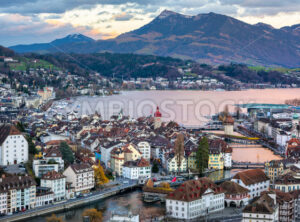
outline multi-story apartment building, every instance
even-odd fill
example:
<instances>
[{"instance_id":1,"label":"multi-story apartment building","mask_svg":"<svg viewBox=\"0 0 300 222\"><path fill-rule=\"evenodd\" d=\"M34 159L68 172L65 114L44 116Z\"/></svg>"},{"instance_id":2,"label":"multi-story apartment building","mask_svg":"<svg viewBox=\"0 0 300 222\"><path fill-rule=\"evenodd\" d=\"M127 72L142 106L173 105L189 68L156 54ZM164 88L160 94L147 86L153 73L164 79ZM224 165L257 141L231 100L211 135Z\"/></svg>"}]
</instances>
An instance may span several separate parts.
<instances>
[{"instance_id":1,"label":"multi-story apartment building","mask_svg":"<svg viewBox=\"0 0 300 222\"><path fill-rule=\"evenodd\" d=\"M219 139L209 140L209 155L208 168L210 169L214 169L221 170L225 168L227 169L231 168L232 164L232 148L228 146L228 144L223 140Z\"/></svg>"},{"instance_id":2,"label":"multi-story apartment building","mask_svg":"<svg viewBox=\"0 0 300 222\"><path fill-rule=\"evenodd\" d=\"M51 171L41 177L41 187L47 187L51 189L51 190L54 194L54 201L57 201L65 199L66 193L66 176L65 176L62 174L55 171Z\"/></svg>"},{"instance_id":3,"label":"multi-story apartment building","mask_svg":"<svg viewBox=\"0 0 300 222\"><path fill-rule=\"evenodd\" d=\"M102 145L100 145L101 159L101 160L105 165L108 168L110 168L111 152L114 148L121 147L123 146L123 143L119 142L112 142L110 143L108 142Z\"/></svg>"},{"instance_id":4,"label":"multi-story apartment building","mask_svg":"<svg viewBox=\"0 0 300 222\"><path fill-rule=\"evenodd\" d=\"M276 196L276 200L279 206L279 221L282 222L294 222L295 220L295 202L296 202L294 197L292 194L283 192L278 190L275 190Z\"/></svg>"},{"instance_id":5,"label":"multi-story apartment building","mask_svg":"<svg viewBox=\"0 0 300 222\"><path fill-rule=\"evenodd\" d=\"M59 149L59 147L52 147L48 149L45 152L44 157L44 161L45 159L48 163L51 160L55 161L58 165L59 163L59 168L58 170L60 171L64 169L64 161L62 157L62 155Z\"/></svg>"},{"instance_id":6,"label":"multi-story apartment building","mask_svg":"<svg viewBox=\"0 0 300 222\"><path fill-rule=\"evenodd\" d=\"M51 204L54 202L54 194L51 190L50 188L44 187L38 187L37 190L36 196L36 200L35 207L40 207Z\"/></svg>"},{"instance_id":7,"label":"multi-story apartment building","mask_svg":"<svg viewBox=\"0 0 300 222\"><path fill-rule=\"evenodd\" d=\"M1 200L2 204L1 211L3 213L11 213L24 210L31 209L35 207L36 192L36 183L32 177L26 176L9 176L0 178L0 186Z\"/></svg>"},{"instance_id":8,"label":"multi-story apartment building","mask_svg":"<svg viewBox=\"0 0 300 222\"><path fill-rule=\"evenodd\" d=\"M285 192L289 192L297 190L300 190L300 173L293 172L289 172L287 173L282 175L278 177L275 181L275 189L281 190L281 191Z\"/></svg>"},{"instance_id":9,"label":"multi-story apartment building","mask_svg":"<svg viewBox=\"0 0 300 222\"><path fill-rule=\"evenodd\" d=\"M189 154L187 158L188 168L190 170L197 170L196 155L196 151L197 150L193 151Z\"/></svg>"},{"instance_id":10,"label":"multi-story apartment building","mask_svg":"<svg viewBox=\"0 0 300 222\"><path fill-rule=\"evenodd\" d=\"M260 222L270 221L275 222L279 221L279 208L277 203L276 202L276 194L270 194L264 193L258 198L250 204L247 205L243 210L243 217L242 221L245 222L249 222L253 221Z\"/></svg>"},{"instance_id":11,"label":"multi-story apartment building","mask_svg":"<svg viewBox=\"0 0 300 222\"><path fill-rule=\"evenodd\" d=\"M123 177L131 179L138 179L142 178L146 180L147 179L151 177L151 166L149 162L145 159L142 157L141 159L134 161L128 161L123 164Z\"/></svg>"},{"instance_id":12,"label":"multi-story apartment building","mask_svg":"<svg viewBox=\"0 0 300 222\"><path fill-rule=\"evenodd\" d=\"M10 165L15 164L24 163L28 161L28 143L24 136L22 134L15 126L8 124L4 124L0 126L0 165Z\"/></svg>"},{"instance_id":13,"label":"multi-story apartment building","mask_svg":"<svg viewBox=\"0 0 300 222\"><path fill-rule=\"evenodd\" d=\"M94 171L90 165L85 163L83 164L73 164L68 167L64 172L63 175L66 176L66 182L69 182L74 188L74 192L78 194L78 193L83 192L87 192L94 187L95 183L94 175Z\"/></svg>"},{"instance_id":14,"label":"multi-story apartment building","mask_svg":"<svg viewBox=\"0 0 300 222\"><path fill-rule=\"evenodd\" d=\"M282 161L278 160L273 160L269 162L266 162L265 165L265 173L270 179L271 183L274 183L276 178L281 175L284 171L284 165Z\"/></svg>"},{"instance_id":15,"label":"multi-story apartment building","mask_svg":"<svg viewBox=\"0 0 300 222\"><path fill-rule=\"evenodd\" d=\"M172 154L170 154L168 158L166 158L165 166L165 170L166 168L168 172L186 172L187 168L187 159L183 156L182 155L179 159L179 156L177 156L181 154L176 155Z\"/></svg>"},{"instance_id":16,"label":"multi-story apartment building","mask_svg":"<svg viewBox=\"0 0 300 222\"><path fill-rule=\"evenodd\" d=\"M112 150L110 156L111 156L110 165L111 168L116 175L121 176L123 175L123 164L128 161L134 161L141 158L142 156L142 154L135 145L131 144L128 144L122 147L117 147Z\"/></svg>"},{"instance_id":17,"label":"multi-story apartment building","mask_svg":"<svg viewBox=\"0 0 300 222\"><path fill-rule=\"evenodd\" d=\"M221 187L218 186L211 181L207 178L202 178L198 180L193 180L187 181L180 185L175 191L171 193L166 196L166 211L168 216L181 220L189 220L194 219L200 217L206 216L211 213L215 213L224 209L224 194Z\"/></svg>"},{"instance_id":18,"label":"multi-story apartment building","mask_svg":"<svg viewBox=\"0 0 300 222\"><path fill-rule=\"evenodd\" d=\"M237 173L233 178L232 181L236 183L249 190L250 199L254 198L255 197L260 196L261 192L266 191L269 189L270 184L270 180L262 170L258 169L251 169L253 170L248 170Z\"/></svg>"},{"instance_id":19,"label":"multi-story apartment building","mask_svg":"<svg viewBox=\"0 0 300 222\"><path fill-rule=\"evenodd\" d=\"M150 142L144 141L140 141L136 143L138 150L142 153L142 157L146 159L146 160L150 160L151 156L151 147L149 143Z\"/></svg>"},{"instance_id":20,"label":"multi-story apartment building","mask_svg":"<svg viewBox=\"0 0 300 222\"><path fill-rule=\"evenodd\" d=\"M33 162L32 167L35 174L35 176L40 178L44 175L51 171L59 171L59 164L57 163L48 163L48 161L43 159L34 159Z\"/></svg>"}]
</instances>

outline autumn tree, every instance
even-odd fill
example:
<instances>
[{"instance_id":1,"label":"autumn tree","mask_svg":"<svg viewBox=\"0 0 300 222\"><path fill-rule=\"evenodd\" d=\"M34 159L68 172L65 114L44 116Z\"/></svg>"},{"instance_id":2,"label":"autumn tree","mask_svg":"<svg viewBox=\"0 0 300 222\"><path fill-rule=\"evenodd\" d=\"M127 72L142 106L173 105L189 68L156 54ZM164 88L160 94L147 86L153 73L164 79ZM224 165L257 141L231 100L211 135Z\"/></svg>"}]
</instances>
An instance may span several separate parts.
<instances>
[{"instance_id":1,"label":"autumn tree","mask_svg":"<svg viewBox=\"0 0 300 222\"><path fill-rule=\"evenodd\" d=\"M93 208L92 209L88 209L84 210L83 214L81 215L84 217L88 217L90 222L102 222L103 216L102 217L102 212L97 210L98 209Z\"/></svg>"},{"instance_id":2,"label":"autumn tree","mask_svg":"<svg viewBox=\"0 0 300 222\"><path fill-rule=\"evenodd\" d=\"M52 216L46 218L46 222L63 222L63 221L62 217L58 217L54 214L50 215Z\"/></svg>"},{"instance_id":3,"label":"autumn tree","mask_svg":"<svg viewBox=\"0 0 300 222\"><path fill-rule=\"evenodd\" d=\"M93 166L94 171L95 181L98 186L100 186L109 182L109 180L106 176L102 166L101 167L100 161L98 165L99 166Z\"/></svg>"},{"instance_id":4,"label":"autumn tree","mask_svg":"<svg viewBox=\"0 0 300 222\"><path fill-rule=\"evenodd\" d=\"M184 135L182 134L178 134L174 144L174 148L176 160L177 162L178 170L179 172L181 164L183 157L184 159Z\"/></svg>"},{"instance_id":5,"label":"autumn tree","mask_svg":"<svg viewBox=\"0 0 300 222\"><path fill-rule=\"evenodd\" d=\"M203 173L208 166L209 154L209 146L208 139L206 137L202 137L200 141L199 140L199 145L198 149L196 153L196 162L197 168L199 172L199 173Z\"/></svg>"}]
</instances>

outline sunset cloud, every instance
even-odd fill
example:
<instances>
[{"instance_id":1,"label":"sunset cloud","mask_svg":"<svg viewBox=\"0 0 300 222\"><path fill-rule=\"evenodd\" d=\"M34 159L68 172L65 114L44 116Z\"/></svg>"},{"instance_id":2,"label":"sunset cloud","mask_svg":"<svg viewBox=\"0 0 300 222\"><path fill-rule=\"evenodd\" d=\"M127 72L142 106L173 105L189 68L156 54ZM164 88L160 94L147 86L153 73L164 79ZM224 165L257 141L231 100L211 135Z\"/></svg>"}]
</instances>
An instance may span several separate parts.
<instances>
[{"instance_id":1,"label":"sunset cloud","mask_svg":"<svg viewBox=\"0 0 300 222\"><path fill-rule=\"evenodd\" d=\"M268 1L254 0L83 0L11 0L0 3L0 31L5 34L0 37L0 45L6 46L23 43L46 42L76 32L80 32L96 39L105 39L115 37L120 34L126 32L136 29L148 23L165 9L172 10L176 12L191 15L213 12L228 15L252 24L263 22L278 28L300 23L300 0L272 0Z\"/></svg>"}]
</instances>

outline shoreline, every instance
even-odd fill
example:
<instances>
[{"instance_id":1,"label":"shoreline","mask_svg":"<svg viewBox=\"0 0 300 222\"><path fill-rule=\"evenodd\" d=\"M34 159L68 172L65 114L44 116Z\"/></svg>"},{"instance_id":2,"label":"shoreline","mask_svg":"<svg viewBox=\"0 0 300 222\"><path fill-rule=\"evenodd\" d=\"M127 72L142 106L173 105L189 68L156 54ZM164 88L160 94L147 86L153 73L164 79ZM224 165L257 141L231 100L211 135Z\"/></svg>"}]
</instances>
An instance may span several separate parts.
<instances>
[{"instance_id":1,"label":"shoreline","mask_svg":"<svg viewBox=\"0 0 300 222\"><path fill-rule=\"evenodd\" d=\"M87 206L98 201L103 200L110 197L137 189L139 187L137 183L134 183L130 185L123 185L118 189L114 189L108 192L102 194L100 193L95 193L95 195L91 195L86 197L82 197L78 199L71 199L67 201L59 202L56 203L51 205L47 205L42 207L35 208L24 212L2 217L0 217L0 221L6 222L21 221L31 218L35 218L36 217L49 215L53 213L57 213L66 212L72 209L74 209L78 208L82 206Z\"/></svg>"}]
</instances>

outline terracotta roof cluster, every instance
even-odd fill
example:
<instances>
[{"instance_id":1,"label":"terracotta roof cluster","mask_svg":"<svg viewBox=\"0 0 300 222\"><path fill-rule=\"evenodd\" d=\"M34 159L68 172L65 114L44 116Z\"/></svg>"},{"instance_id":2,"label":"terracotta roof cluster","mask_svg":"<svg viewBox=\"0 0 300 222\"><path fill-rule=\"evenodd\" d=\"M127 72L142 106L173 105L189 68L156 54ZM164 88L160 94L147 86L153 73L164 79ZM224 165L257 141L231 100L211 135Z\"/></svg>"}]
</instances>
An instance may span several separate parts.
<instances>
[{"instance_id":1,"label":"terracotta roof cluster","mask_svg":"<svg viewBox=\"0 0 300 222\"><path fill-rule=\"evenodd\" d=\"M225 194L232 195L240 194L244 194L250 192L249 190L232 181L226 181L224 182L220 185L225 192Z\"/></svg>"},{"instance_id":2,"label":"terracotta roof cluster","mask_svg":"<svg viewBox=\"0 0 300 222\"><path fill-rule=\"evenodd\" d=\"M70 165L70 166L76 174L78 173L82 173L90 171L94 171L93 170L89 164L85 163L80 163L82 164L74 164Z\"/></svg>"},{"instance_id":3,"label":"terracotta roof cluster","mask_svg":"<svg viewBox=\"0 0 300 222\"><path fill-rule=\"evenodd\" d=\"M224 140L220 139L212 139L214 140L209 140L209 150L210 154L214 154L227 153L232 153L232 148L228 146L228 145Z\"/></svg>"},{"instance_id":4,"label":"terracotta roof cluster","mask_svg":"<svg viewBox=\"0 0 300 222\"><path fill-rule=\"evenodd\" d=\"M265 193L258 197L254 198L253 202L250 204L249 204L244 208L243 213L254 213L269 214L273 214L275 210L276 206L276 204L275 200L266 193Z\"/></svg>"},{"instance_id":5,"label":"terracotta roof cluster","mask_svg":"<svg viewBox=\"0 0 300 222\"><path fill-rule=\"evenodd\" d=\"M19 135L23 134L13 125L9 124L4 124L0 126L0 145L2 144L9 135Z\"/></svg>"},{"instance_id":6,"label":"terracotta roof cluster","mask_svg":"<svg viewBox=\"0 0 300 222\"><path fill-rule=\"evenodd\" d=\"M124 166L129 167L146 167L150 166L150 164L147 160L142 157L143 158L133 161L128 161L123 164L123 168Z\"/></svg>"},{"instance_id":7,"label":"terracotta roof cluster","mask_svg":"<svg viewBox=\"0 0 300 222\"><path fill-rule=\"evenodd\" d=\"M283 164L283 161L281 160L271 160L269 163L269 167L272 168L277 168L282 167L279 165Z\"/></svg>"},{"instance_id":8,"label":"terracotta roof cluster","mask_svg":"<svg viewBox=\"0 0 300 222\"><path fill-rule=\"evenodd\" d=\"M237 173L233 178L233 179L237 179L241 180L244 184L248 186L249 185L258 183L263 182L269 180L269 179L264 172L260 169L251 169L253 170L248 170L240 172Z\"/></svg>"},{"instance_id":9,"label":"terracotta roof cluster","mask_svg":"<svg viewBox=\"0 0 300 222\"><path fill-rule=\"evenodd\" d=\"M295 174L298 174L294 172L290 172L288 173L287 173L278 177L275 181L275 184L285 184L283 185L292 184L300 184L300 179L299 177L295 177Z\"/></svg>"},{"instance_id":10,"label":"terracotta roof cluster","mask_svg":"<svg viewBox=\"0 0 300 222\"><path fill-rule=\"evenodd\" d=\"M35 180L32 177L28 176L9 176L0 178L0 192L6 192L13 189L18 189L16 190L32 187L30 186L35 186L36 184Z\"/></svg>"},{"instance_id":11,"label":"terracotta roof cluster","mask_svg":"<svg viewBox=\"0 0 300 222\"><path fill-rule=\"evenodd\" d=\"M63 142L65 142L69 145L73 145L73 143L69 140L51 140L45 143L47 144L45 145L50 146L58 146Z\"/></svg>"},{"instance_id":12,"label":"terracotta roof cluster","mask_svg":"<svg viewBox=\"0 0 300 222\"><path fill-rule=\"evenodd\" d=\"M54 158L58 157L62 157L62 155L59 148L57 147L52 147L50 148L45 151L45 156L43 157L49 158L53 157Z\"/></svg>"},{"instance_id":13,"label":"terracotta roof cluster","mask_svg":"<svg viewBox=\"0 0 300 222\"><path fill-rule=\"evenodd\" d=\"M65 178L65 177L64 175L53 170L54 171L50 171L43 175L42 178L42 179L47 180L53 180Z\"/></svg>"},{"instance_id":14,"label":"terracotta roof cluster","mask_svg":"<svg viewBox=\"0 0 300 222\"><path fill-rule=\"evenodd\" d=\"M288 193L278 190L274 190L276 194L276 201L281 205L285 203L283 202L290 202L294 200L294 196L290 193Z\"/></svg>"},{"instance_id":15,"label":"terracotta roof cluster","mask_svg":"<svg viewBox=\"0 0 300 222\"><path fill-rule=\"evenodd\" d=\"M201 178L197 180L191 180L187 181L182 184L173 192L167 195L166 199L176 200L181 201L190 202L202 198L202 195L207 192L212 193L210 192L217 193L223 193L223 189L215 184L210 179L206 178Z\"/></svg>"}]
</instances>

